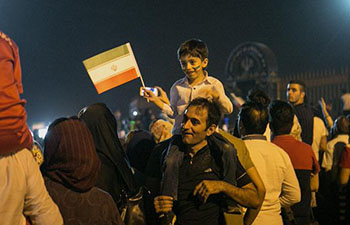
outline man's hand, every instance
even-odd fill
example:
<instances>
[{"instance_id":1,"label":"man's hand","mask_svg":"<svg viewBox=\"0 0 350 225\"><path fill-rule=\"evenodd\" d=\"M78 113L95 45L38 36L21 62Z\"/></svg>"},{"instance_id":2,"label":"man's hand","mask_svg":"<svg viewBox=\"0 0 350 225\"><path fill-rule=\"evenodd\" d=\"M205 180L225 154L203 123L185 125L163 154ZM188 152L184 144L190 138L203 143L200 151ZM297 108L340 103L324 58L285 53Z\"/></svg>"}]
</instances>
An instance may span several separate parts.
<instances>
[{"instance_id":1,"label":"man's hand","mask_svg":"<svg viewBox=\"0 0 350 225\"><path fill-rule=\"evenodd\" d=\"M172 211L173 203L173 197L169 196L157 196L154 200L154 204L156 213L164 213Z\"/></svg>"},{"instance_id":2,"label":"man's hand","mask_svg":"<svg viewBox=\"0 0 350 225\"><path fill-rule=\"evenodd\" d=\"M194 196L198 194L198 196L202 198L204 203L207 201L208 197L212 194L217 194L221 192L222 190L222 181L204 180L195 187L193 194Z\"/></svg>"}]
</instances>

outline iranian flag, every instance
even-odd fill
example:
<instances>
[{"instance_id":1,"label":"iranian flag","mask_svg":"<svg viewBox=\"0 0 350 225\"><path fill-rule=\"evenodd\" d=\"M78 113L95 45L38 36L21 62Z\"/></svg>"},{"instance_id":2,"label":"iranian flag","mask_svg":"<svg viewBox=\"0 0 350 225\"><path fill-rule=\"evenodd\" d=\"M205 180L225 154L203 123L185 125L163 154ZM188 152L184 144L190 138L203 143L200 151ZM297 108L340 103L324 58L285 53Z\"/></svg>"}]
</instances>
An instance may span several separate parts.
<instances>
[{"instance_id":1,"label":"iranian flag","mask_svg":"<svg viewBox=\"0 0 350 225\"><path fill-rule=\"evenodd\" d=\"M142 79L138 66L129 42L125 44L120 46L97 55L82 61L98 93L99 94L130 81L139 77Z\"/></svg>"}]
</instances>

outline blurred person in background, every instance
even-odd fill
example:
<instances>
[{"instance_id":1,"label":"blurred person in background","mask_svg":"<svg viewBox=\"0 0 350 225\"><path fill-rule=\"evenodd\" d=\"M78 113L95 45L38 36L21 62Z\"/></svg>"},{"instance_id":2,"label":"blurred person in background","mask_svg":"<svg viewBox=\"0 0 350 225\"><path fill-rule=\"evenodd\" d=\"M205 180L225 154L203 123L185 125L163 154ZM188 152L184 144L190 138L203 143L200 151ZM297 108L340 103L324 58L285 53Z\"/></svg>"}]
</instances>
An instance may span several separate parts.
<instances>
[{"instance_id":1,"label":"blurred person in background","mask_svg":"<svg viewBox=\"0 0 350 225\"><path fill-rule=\"evenodd\" d=\"M132 172L128 158L117 135L117 123L113 114L107 106L103 103L96 103L82 109L79 113L78 116L88 127L92 134L97 154L101 162L101 169L97 179L96 186L107 192L112 196L118 207L123 207L121 196L126 195L132 195L136 193L138 189Z\"/></svg>"}]
</instances>

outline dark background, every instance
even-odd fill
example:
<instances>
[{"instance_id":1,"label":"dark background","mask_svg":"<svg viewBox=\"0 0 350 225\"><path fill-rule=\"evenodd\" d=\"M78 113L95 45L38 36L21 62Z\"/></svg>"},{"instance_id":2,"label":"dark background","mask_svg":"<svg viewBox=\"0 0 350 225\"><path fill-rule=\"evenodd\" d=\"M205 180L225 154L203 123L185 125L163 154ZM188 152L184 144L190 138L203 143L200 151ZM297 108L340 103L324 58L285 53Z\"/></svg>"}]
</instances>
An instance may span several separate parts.
<instances>
[{"instance_id":1,"label":"dark background","mask_svg":"<svg viewBox=\"0 0 350 225\"><path fill-rule=\"evenodd\" d=\"M81 108L95 102L105 102L112 110L121 109L125 115L128 111L128 105L132 98L138 95L140 80L135 80L98 95L83 66L82 60L127 42L131 43L142 74L147 86L159 85L168 92L173 82L184 76L177 61L176 51L180 43L191 38L200 38L209 45L209 73L224 82L226 78L224 71L227 59L233 49L242 42L251 41L262 42L272 49L277 58L280 77L288 73L336 68L347 65L350 59L350 0L266 1L237 0L225 1L205 0L199 1L158 1L146 0L140 1L98 0L0 0L0 29L14 39L19 46L23 73L24 97L27 101L28 123L43 121L47 123L58 117L76 114Z\"/></svg>"}]
</instances>

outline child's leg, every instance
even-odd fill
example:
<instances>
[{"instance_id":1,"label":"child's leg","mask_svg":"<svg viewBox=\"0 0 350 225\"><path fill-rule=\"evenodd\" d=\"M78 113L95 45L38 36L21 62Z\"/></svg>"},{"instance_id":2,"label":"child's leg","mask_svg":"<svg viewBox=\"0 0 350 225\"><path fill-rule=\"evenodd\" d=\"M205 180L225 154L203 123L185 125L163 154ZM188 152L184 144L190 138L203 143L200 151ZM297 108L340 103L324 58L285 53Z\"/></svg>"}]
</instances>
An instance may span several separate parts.
<instances>
[{"instance_id":1,"label":"child's leg","mask_svg":"<svg viewBox=\"0 0 350 225\"><path fill-rule=\"evenodd\" d=\"M176 145L170 144L169 149L165 158L162 181L161 195L172 196L176 201L177 199L178 186L179 174L179 169L184 156L184 152L180 151L178 146Z\"/></svg>"}]
</instances>

